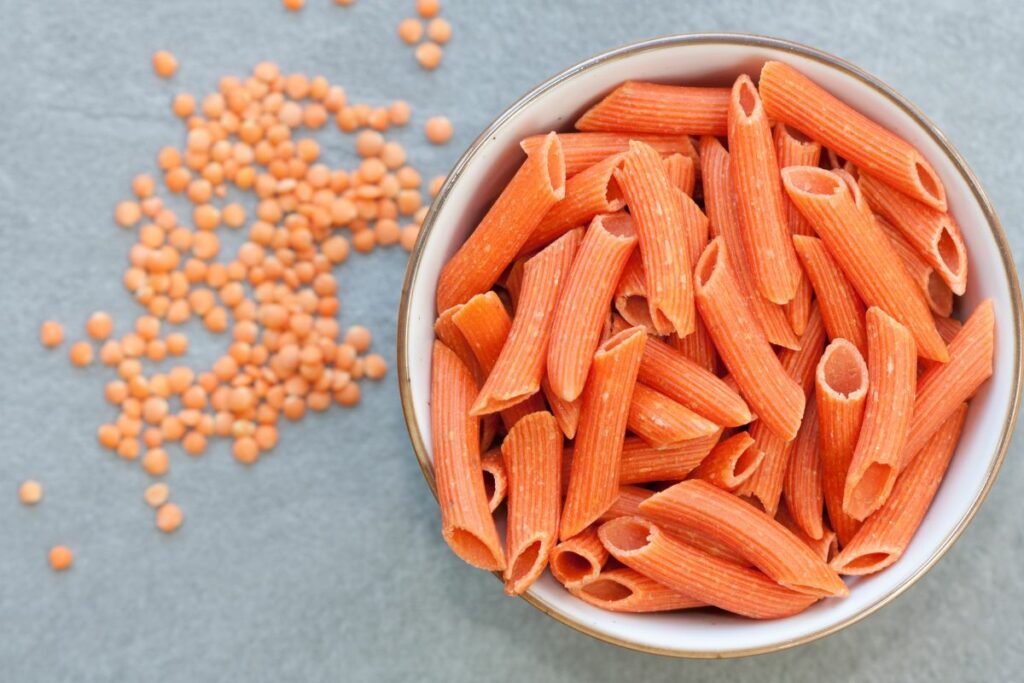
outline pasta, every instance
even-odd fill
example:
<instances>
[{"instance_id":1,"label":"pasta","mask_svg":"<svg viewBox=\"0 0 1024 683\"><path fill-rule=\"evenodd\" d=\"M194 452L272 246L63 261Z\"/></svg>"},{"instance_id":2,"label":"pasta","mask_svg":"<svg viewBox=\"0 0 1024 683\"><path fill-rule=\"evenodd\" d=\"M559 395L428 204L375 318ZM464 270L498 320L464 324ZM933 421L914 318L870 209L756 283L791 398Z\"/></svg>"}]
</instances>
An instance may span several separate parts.
<instances>
[{"instance_id":1,"label":"pasta","mask_svg":"<svg viewBox=\"0 0 1024 683\"><path fill-rule=\"evenodd\" d=\"M894 563L901 557L931 504L954 452L963 426L967 408L966 404L961 404L915 456L899 477L887 502L866 520L852 539L830 565L841 574L855 575L874 573Z\"/></svg>"},{"instance_id":2,"label":"pasta","mask_svg":"<svg viewBox=\"0 0 1024 683\"><path fill-rule=\"evenodd\" d=\"M672 135L725 135L727 130L727 116L729 92L727 88L706 88L666 85L637 81L626 81L584 113L574 126L581 131L607 131Z\"/></svg>"},{"instance_id":3,"label":"pasta","mask_svg":"<svg viewBox=\"0 0 1024 683\"><path fill-rule=\"evenodd\" d=\"M633 233L614 233L606 229L601 216L596 216L588 228L560 295L551 328L551 339L547 353L547 376L553 393L566 402L575 401L581 394L612 298L615 285L636 243Z\"/></svg>"},{"instance_id":4,"label":"pasta","mask_svg":"<svg viewBox=\"0 0 1024 683\"><path fill-rule=\"evenodd\" d=\"M962 295L966 289L967 267L966 250L960 228L949 214L932 209L892 189L870 175L862 174L859 181L860 187L868 203L875 212L880 214L892 224L946 283L955 294Z\"/></svg>"},{"instance_id":5,"label":"pasta","mask_svg":"<svg viewBox=\"0 0 1024 683\"><path fill-rule=\"evenodd\" d=\"M502 455L500 449L494 449L481 456L481 469L483 477L485 494L487 498L489 510L493 513L505 499L507 491L507 478Z\"/></svg>"},{"instance_id":6,"label":"pasta","mask_svg":"<svg viewBox=\"0 0 1024 683\"><path fill-rule=\"evenodd\" d=\"M675 335L670 335L668 341L669 345L685 357L713 374L718 371L718 356L713 342L702 320L698 315L695 321L695 331L682 339Z\"/></svg>"},{"instance_id":7,"label":"pasta","mask_svg":"<svg viewBox=\"0 0 1024 683\"><path fill-rule=\"evenodd\" d=\"M702 317L725 365L738 384L741 391L763 423L785 440L791 440L796 434L803 413L805 398L799 386L786 374L760 328L752 318L749 308L741 295L721 237L712 241L698 262L695 274L697 303Z\"/></svg>"},{"instance_id":8,"label":"pasta","mask_svg":"<svg viewBox=\"0 0 1024 683\"><path fill-rule=\"evenodd\" d=\"M655 448L663 448L716 433L718 426L657 391L638 382L634 388L628 411L627 428Z\"/></svg>"},{"instance_id":9,"label":"pasta","mask_svg":"<svg viewBox=\"0 0 1024 683\"><path fill-rule=\"evenodd\" d=\"M711 451L689 475L691 479L701 479L727 491L733 492L751 477L760 465L764 455L760 449L752 448L755 440L746 432L740 432L717 444Z\"/></svg>"},{"instance_id":10,"label":"pasta","mask_svg":"<svg viewBox=\"0 0 1024 683\"><path fill-rule=\"evenodd\" d=\"M793 238L795 247L817 299L824 326L830 340L847 339L863 353L866 353L867 345L865 320L866 309L862 301L826 249L820 239L798 235Z\"/></svg>"},{"instance_id":11,"label":"pasta","mask_svg":"<svg viewBox=\"0 0 1024 683\"><path fill-rule=\"evenodd\" d=\"M537 255L526 262L518 309L506 341L471 410L471 414L480 415L500 411L528 398L540 389L554 309L582 237L581 231L575 230L561 237Z\"/></svg>"},{"instance_id":12,"label":"pasta","mask_svg":"<svg viewBox=\"0 0 1024 683\"><path fill-rule=\"evenodd\" d=\"M795 591L819 597L847 595L849 591L836 574L803 543L774 519L732 495L704 481L688 480L677 484L645 500L640 506L641 514L657 523L668 520L705 535L746 559L782 585ZM609 552L623 561L606 542Z\"/></svg>"},{"instance_id":13,"label":"pasta","mask_svg":"<svg viewBox=\"0 0 1024 683\"><path fill-rule=\"evenodd\" d=\"M674 538L651 522L639 517L623 517L604 523L599 530L599 536L611 555L628 567L678 592L710 605L754 619L772 619L799 613L815 602L819 597L794 591L780 585L760 572L710 554Z\"/></svg>"},{"instance_id":14,"label":"pasta","mask_svg":"<svg viewBox=\"0 0 1024 683\"><path fill-rule=\"evenodd\" d=\"M784 308L768 301L758 293L750 270L747 266L749 259L740 227L735 191L732 176L730 155L716 138L705 137L700 139L700 156L703 188L710 230L715 237L721 237L736 266L734 270L741 292L770 343L793 349L800 347L798 340L789 322Z\"/></svg>"},{"instance_id":15,"label":"pasta","mask_svg":"<svg viewBox=\"0 0 1024 683\"><path fill-rule=\"evenodd\" d=\"M431 406L431 430L433 437L434 471L444 539L455 553L466 562L478 568L497 571L506 569L505 559L490 510L481 473L479 446L479 421L468 413L477 386L471 373L458 356L441 342L435 342L432 355Z\"/></svg>"},{"instance_id":16,"label":"pasta","mask_svg":"<svg viewBox=\"0 0 1024 683\"><path fill-rule=\"evenodd\" d=\"M793 444L786 471L782 492L786 508L797 526L812 540L822 539L823 532L823 495L819 445L819 422L817 413L816 402L812 400L808 404L801 428Z\"/></svg>"},{"instance_id":17,"label":"pasta","mask_svg":"<svg viewBox=\"0 0 1024 683\"><path fill-rule=\"evenodd\" d=\"M929 306L934 315L944 317L951 315L953 303L953 292L933 267L927 263L901 233L891 226L883 217L875 215L875 221L883 228L904 265L907 272L922 291Z\"/></svg>"},{"instance_id":18,"label":"pasta","mask_svg":"<svg viewBox=\"0 0 1024 683\"><path fill-rule=\"evenodd\" d=\"M814 539L807 535L791 516L785 504L780 506L774 519L784 526L809 547L819 557L825 562L829 562L838 551L837 533L825 527L820 538Z\"/></svg>"},{"instance_id":19,"label":"pasta","mask_svg":"<svg viewBox=\"0 0 1024 683\"><path fill-rule=\"evenodd\" d=\"M693 331L694 312L691 262L689 256L686 233L681 229L685 219L675 188L670 185L657 152L643 143L630 142L630 151L624 158L623 167L615 176L624 195L634 223L645 272L645 288L652 324L659 333L664 334L674 331L682 337Z\"/></svg>"},{"instance_id":20,"label":"pasta","mask_svg":"<svg viewBox=\"0 0 1024 683\"><path fill-rule=\"evenodd\" d=\"M906 142L837 99L790 66L776 61L768 61L761 70L759 89L767 115L774 120L790 125L853 163L864 172L874 176L908 196L938 211L946 211L946 196L944 188L935 171L919 152Z\"/></svg>"},{"instance_id":21,"label":"pasta","mask_svg":"<svg viewBox=\"0 0 1024 683\"><path fill-rule=\"evenodd\" d=\"M562 146L567 179L611 156L628 151L630 140L638 140L650 146L664 156L680 153L696 161L697 154L692 141L688 135L647 135L595 132L580 132L576 133L558 133L557 136ZM522 150L532 156L544 145L547 134L528 136L521 143Z\"/></svg>"},{"instance_id":22,"label":"pasta","mask_svg":"<svg viewBox=\"0 0 1024 683\"><path fill-rule=\"evenodd\" d=\"M577 431L572 467L560 527L560 538L564 540L574 536L594 521L611 506L618 494L620 462L629 404L621 398L631 393L635 383L646 336L641 328L631 328L617 334L601 344L594 356L590 373L582 397L579 427Z\"/></svg>"},{"instance_id":23,"label":"pasta","mask_svg":"<svg viewBox=\"0 0 1024 683\"><path fill-rule=\"evenodd\" d=\"M832 341L826 349L817 366L815 376L815 393L818 415L820 452L823 494L830 521L841 546L850 541L860 524L842 509L847 475L861 429L869 383L868 369L861 353L850 341L841 338Z\"/></svg>"},{"instance_id":24,"label":"pasta","mask_svg":"<svg viewBox=\"0 0 1024 683\"><path fill-rule=\"evenodd\" d=\"M789 196L819 234L828 250L867 306L877 306L909 328L917 345L917 355L942 362L948 360L948 353L937 331L923 295L910 278L881 228L859 210L845 182L834 173L809 167L791 167L782 170L783 181Z\"/></svg>"},{"instance_id":25,"label":"pasta","mask_svg":"<svg viewBox=\"0 0 1024 683\"><path fill-rule=\"evenodd\" d=\"M769 123L756 88L748 76L742 75L735 82L731 92L728 113L728 136L733 180L738 198L738 215L757 291L771 303L785 304L794 298L799 283L800 271L785 217L778 162Z\"/></svg>"},{"instance_id":26,"label":"pasta","mask_svg":"<svg viewBox=\"0 0 1024 683\"><path fill-rule=\"evenodd\" d=\"M892 489L900 463L900 453L906 438L914 404L916 372L916 357L913 339L907 329L876 306L867 311L868 355L868 392L862 426L846 478L842 510L855 519L863 520L884 503Z\"/></svg>"},{"instance_id":27,"label":"pasta","mask_svg":"<svg viewBox=\"0 0 1024 683\"><path fill-rule=\"evenodd\" d=\"M501 448L508 479L507 565L504 575L506 594L517 595L525 591L542 574L557 539L559 510L561 500L559 483L562 452L562 435L553 416L546 412L537 412L524 417L513 426Z\"/></svg>"},{"instance_id":28,"label":"pasta","mask_svg":"<svg viewBox=\"0 0 1024 683\"><path fill-rule=\"evenodd\" d=\"M573 594L591 605L614 612L645 613L687 609L705 605L700 601L673 590L640 573L628 568L619 568L601 572L597 577L572 590Z\"/></svg>"},{"instance_id":29,"label":"pasta","mask_svg":"<svg viewBox=\"0 0 1024 683\"><path fill-rule=\"evenodd\" d=\"M639 250L634 250L625 267L617 284L614 296L614 305L620 316L631 326L641 326L650 334L659 334L651 318L650 307L646 294L646 281L643 261Z\"/></svg>"},{"instance_id":30,"label":"pasta","mask_svg":"<svg viewBox=\"0 0 1024 683\"><path fill-rule=\"evenodd\" d=\"M696 181L696 166L693 157L679 153L675 153L663 158L663 164L671 185L677 188L688 196L693 197Z\"/></svg>"},{"instance_id":31,"label":"pasta","mask_svg":"<svg viewBox=\"0 0 1024 683\"><path fill-rule=\"evenodd\" d=\"M552 575L567 588L574 589L597 578L608 559L608 553L599 539L596 526L592 526L574 536L557 544L551 552L550 565Z\"/></svg>"},{"instance_id":32,"label":"pasta","mask_svg":"<svg viewBox=\"0 0 1024 683\"><path fill-rule=\"evenodd\" d=\"M530 155L476 228L442 270L437 286L436 306L439 312L466 301L474 295L488 290L512 261L548 210L565 196L565 174L561 146L557 135L550 133L535 154Z\"/></svg>"}]
</instances>

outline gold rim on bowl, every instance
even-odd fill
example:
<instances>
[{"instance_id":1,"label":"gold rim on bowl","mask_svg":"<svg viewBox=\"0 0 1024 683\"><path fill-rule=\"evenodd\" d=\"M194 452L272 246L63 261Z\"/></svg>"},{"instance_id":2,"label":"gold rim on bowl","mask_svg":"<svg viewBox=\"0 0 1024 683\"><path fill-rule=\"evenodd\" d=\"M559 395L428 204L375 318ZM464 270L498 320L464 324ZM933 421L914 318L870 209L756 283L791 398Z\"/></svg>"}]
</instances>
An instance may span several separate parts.
<instances>
[{"instance_id":1,"label":"gold rim on bowl","mask_svg":"<svg viewBox=\"0 0 1024 683\"><path fill-rule=\"evenodd\" d=\"M417 422L410 389L408 347L410 287L419 269L423 243L430 237L437 215L452 187L486 141L524 108L544 93L603 63L670 46L701 44L735 45L775 49L799 55L835 68L869 86L894 104L927 132L948 157L974 196L996 241L1010 286L1014 350L1013 387L995 458L990 462L984 485L968 510L920 568L888 594L838 623L805 635L768 646L716 652L648 647L613 637L571 619L543 600L528 594L520 596L537 609L567 626L602 641L645 653L692 658L719 658L740 657L779 651L807 643L832 634L863 619L894 600L919 580L957 541L988 495L1004 460L1018 415L1022 392L1022 338L1024 334L1024 319L1020 288L1011 250L997 215L976 177L966 162L941 131L917 108L885 83L854 65L829 53L785 39L745 33L696 33L659 37L619 47L581 62L538 85L508 108L487 127L458 160L433 203L425 219L406 271L399 309L397 342L398 378L402 408L415 455L430 490L437 497L433 469Z\"/></svg>"}]
</instances>

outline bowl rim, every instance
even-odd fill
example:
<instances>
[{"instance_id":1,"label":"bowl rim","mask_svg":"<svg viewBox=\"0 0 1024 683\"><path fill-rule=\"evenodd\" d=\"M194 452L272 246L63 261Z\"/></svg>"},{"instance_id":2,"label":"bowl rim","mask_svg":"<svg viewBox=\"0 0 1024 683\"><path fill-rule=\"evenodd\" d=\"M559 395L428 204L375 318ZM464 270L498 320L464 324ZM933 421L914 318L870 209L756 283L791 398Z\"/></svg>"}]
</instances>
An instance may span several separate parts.
<instances>
[{"instance_id":1,"label":"bowl rim","mask_svg":"<svg viewBox=\"0 0 1024 683\"><path fill-rule=\"evenodd\" d=\"M438 213L464 170L490 138L528 105L544 93L599 65L641 53L683 45L706 44L770 48L802 56L838 70L870 87L894 104L929 135L949 159L972 193L995 239L1010 287L1010 302L1013 313L1014 365L1011 398L995 455L989 464L984 485L967 511L919 569L886 595L839 622L805 635L762 647L709 651L652 647L616 638L570 618L545 601L527 593L520 596L538 610L567 626L601 641L644 653L678 657L709 659L743 657L785 650L831 635L867 617L896 599L925 575L958 540L985 500L1003 464L1018 416L1024 385L1024 354L1021 341L1024 336L1024 318L1020 286L1010 246L997 214L969 165L941 130L913 104L886 83L855 65L828 52L791 40L758 34L726 32L701 32L662 36L622 45L584 60L547 79L519 98L493 120L463 153L453 167L426 216L408 264L401 292L397 335L398 382L403 413L415 456L432 494L437 496L432 464L416 419L416 411L412 401L408 348L411 288L420 267L423 245L432 233Z\"/></svg>"}]
</instances>

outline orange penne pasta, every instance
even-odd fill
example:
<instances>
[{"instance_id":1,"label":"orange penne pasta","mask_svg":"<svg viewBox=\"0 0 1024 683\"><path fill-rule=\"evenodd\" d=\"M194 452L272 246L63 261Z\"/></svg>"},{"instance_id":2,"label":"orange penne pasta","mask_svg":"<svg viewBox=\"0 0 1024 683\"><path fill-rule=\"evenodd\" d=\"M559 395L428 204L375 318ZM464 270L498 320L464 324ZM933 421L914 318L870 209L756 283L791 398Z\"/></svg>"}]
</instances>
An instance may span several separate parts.
<instances>
[{"instance_id":1,"label":"orange penne pasta","mask_svg":"<svg viewBox=\"0 0 1024 683\"><path fill-rule=\"evenodd\" d=\"M625 267L619 279L614 296L614 308L630 326L641 326L650 334L661 334L654 326L650 312L650 307L646 294L645 272L642 257L638 250L634 250Z\"/></svg>"},{"instance_id":2,"label":"orange penne pasta","mask_svg":"<svg viewBox=\"0 0 1024 683\"><path fill-rule=\"evenodd\" d=\"M493 513L501 504L505 500L508 482L503 458L500 449L496 448L481 456L481 469L483 477L485 494L488 500L489 510Z\"/></svg>"},{"instance_id":3,"label":"orange penne pasta","mask_svg":"<svg viewBox=\"0 0 1024 683\"><path fill-rule=\"evenodd\" d=\"M913 339L907 329L879 308L871 307L867 313L869 387L861 431L847 472L843 500L843 510L854 519L862 520L881 506L889 496L899 470L901 452L911 420L915 397L916 359Z\"/></svg>"},{"instance_id":4,"label":"orange penne pasta","mask_svg":"<svg viewBox=\"0 0 1024 683\"><path fill-rule=\"evenodd\" d=\"M933 313L937 316L948 316L952 313L953 299L953 291L932 266L927 263L901 233L891 226L883 217L875 215L875 221L883 228L913 281L918 285Z\"/></svg>"},{"instance_id":5,"label":"orange penne pasta","mask_svg":"<svg viewBox=\"0 0 1024 683\"><path fill-rule=\"evenodd\" d=\"M728 112L728 135L732 175L738 198L738 214L757 291L770 302L783 305L794 298L799 282L800 270L785 217L778 162L769 123L756 88L748 76L742 74L734 83L731 93Z\"/></svg>"},{"instance_id":6,"label":"orange penne pasta","mask_svg":"<svg viewBox=\"0 0 1024 683\"><path fill-rule=\"evenodd\" d=\"M935 322L939 333L947 344L951 343L964 325L958 319L947 317L936 317Z\"/></svg>"},{"instance_id":7,"label":"orange penne pasta","mask_svg":"<svg viewBox=\"0 0 1024 683\"><path fill-rule=\"evenodd\" d=\"M500 411L528 398L539 391L547 353L547 346L556 303L582 237L579 230L568 233L526 262L518 309L506 341L491 372L473 404L472 415L480 415Z\"/></svg>"},{"instance_id":8,"label":"orange penne pasta","mask_svg":"<svg viewBox=\"0 0 1024 683\"><path fill-rule=\"evenodd\" d=\"M753 447L754 441L747 432L740 432L717 444L708 455L688 476L692 479L701 479L727 491L733 492L751 477L761 463L764 453Z\"/></svg>"},{"instance_id":9,"label":"orange penne pasta","mask_svg":"<svg viewBox=\"0 0 1024 683\"><path fill-rule=\"evenodd\" d=\"M962 295L966 287L968 267L966 249L959 226L949 214L932 209L891 188L868 174L861 174L859 185L870 207L890 222L925 261L945 282L955 294Z\"/></svg>"},{"instance_id":10,"label":"orange penne pasta","mask_svg":"<svg viewBox=\"0 0 1024 683\"><path fill-rule=\"evenodd\" d=\"M561 500L559 481L562 451L562 435L553 416L546 412L537 412L524 417L513 426L501 447L508 479L507 552L507 565L504 575L506 594L517 595L525 591L542 573L557 539L559 508Z\"/></svg>"},{"instance_id":11,"label":"orange penne pasta","mask_svg":"<svg viewBox=\"0 0 1024 683\"><path fill-rule=\"evenodd\" d=\"M781 586L761 572L718 557L672 537L653 523L640 517L623 517L604 523L599 530L599 536L611 555L628 567L678 592L722 609L756 619L778 618L798 613L817 600L816 596L800 593Z\"/></svg>"},{"instance_id":12,"label":"orange penne pasta","mask_svg":"<svg viewBox=\"0 0 1024 683\"><path fill-rule=\"evenodd\" d=\"M739 495L750 498L770 515L774 515L777 510L784 484L787 467L794 445L772 430L769 425L760 420L751 425L750 435L755 441L754 448L763 453L762 462L752 475L737 491ZM781 350L779 360L785 373L800 387L805 401L813 385L814 371L823 350L825 333L817 307L813 307L804 333L801 338L801 347L799 351Z\"/></svg>"},{"instance_id":13,"label":"orange penne pasta","mask_svg":"<svg viewBox=\"0 0 1024 683\"><path fill-rule=\"evenodd\" d=\"M653 491L637 486L621 486L614 502L599 518L598 522L603 522L620 517L640 515L639 506L642 501L653 495Z\"/></svg>"},{"instance_id":14,"label":"orange penne pasta","mask_svg":"<svg viewBox=\"0 0 1024 683\"><path fill-rule=\"evenodd\" d=\"M655 390L640 383L636 383L629 406L627 421L627 429L655 448L663 448L686 441L711 435L719 430L717 425Z\"/></svg>"},{"instance_id":15,"label":"orange penne pasta","mask_svg":"<svg viewBox=\"0 0 1024 683\"><path fill-rule=\"evenodd\" d=\"M454 352L440 342L435 342L433 347L431 393L431 430L433 437L433 460L437 494L441 513L443 538L457 555L472 566L489 570L504 570L506 564L489 506L482 477L479 447L479 421L468 413L478 386L470 371Z\"/></svg>"},{"instance_id":16,"label":"orange penne pasta","mask_svg":"<svg viewBox=\"0 0 1024 683\"><path fill-rule=\"evenodd\" d=\"M712 373L716 373L718 369L718 356L713 341L707 331L702 319L698 316L695 320L695 328L694 332L681 339L676 335L670 335L668 342L675 350L685 357Z\"/></svg>"},{"instance_id":17,"label":"orange penne pasta","mask_svg":"<svg viewBox=\"0 0 1024 683\"><path fill-rule=\"evenodd\" d=\"M936 329L924 296L910 278L882 229L858 209L844 180L834 173L811 167L791 167L782 170L784 185L793 202L815 228L830 253L865 303L870 306L877 306L909 328L917 345L917 354L932 360L948 361L948 352Z\"/></svg>"},{"instance_id":18,"label":"orange penne pasta","mask_svg":"<svg viewBox=\"0 0 1024 683\"><path fill-rule=\"evenodd\" d=\"M704 606L700 601L671 589L636 571L628 568L619 568L600 572L599 576L572 590L573 594L591 605L613 612L644 613L678 610Z\"/></svg>"},{"instance_id":19,"label":"orange penne pasta","mask_svg":"<svg viewBox=\"0 0 1024 683\"><path fill-rule=\"evenodd\" d=\"M815 377L815 392L818 415L823 494L831 523L836 532L840 546L845 546L861 524L843 511L843 500L847 475L860 432L869 385L868 369L861 353L850 341L841 338L832 341L826 349L817 367Z\"/></svg>"},{"instance_id":20,"label":"orange penne pasta","mask_svg":"<svg viewBox=\"0 0 1024 683\"><path fill-rule=\"evenodd\" d=\"M713 235L722 237L727 250L736 264L735 273L741 291L769 341L774 344L793 349L798 348L798 340L789 322L784 308L765 299L757 292L752 272L748 266L749 260L739 221L736 198L732 176L730 155L715 137L703 137L700 142L700 155L703 191L710 229Z\"/></svg>"},{"instance_id":21,"label":"orange penne pasta","mask_svg":"<svg viewBox=\"0 0 1024 683\"><path fill-rule=\"evenodd\" d=\"M921 523L937 491L958 443L966 415L967 405L962 403L926 443L900 475L887 502L866 520L854 537L831 563L832 568L841 574L854 575L875 573L896 562L902 555Z\"/></svg>"},{"instance_id":22,"label":"orange penne pasta","mask_svg":"<svg viewBox=\"0 0 1024 683\"><path fill-rule=\"evenodd\" d=\"M434 331L437 338L456 354L459 358L469 369L478 383L482 383L487 376L481 368L472 349L454 322L454 316L463 306L459 304L441 313L435 322Z\"/></svg>"},{"instance_id":23,"label":"orange penne pasta","mask_svg":"<svg viewBox=\"0 0 1024 683\"><path fill-rule=\"evenodd\" d=\"M550 408L564 435L570 439L574 438L578 426L580 405L579 400L565 401L558 397L551 388L547 376L542 379L541 385L542 391L547 399Z\"/></svg>"},{"instance_id":24,"label":"orange penne pasta","mask_svg":"<svg viewBox=\"0 0 1024 683\"><path fill-rule=\"evenodd\" d=\"M848 589L836 574L803 543L774 519L725 491L701 480L689 480L677 484L645 500L640 506L641 514L655 521L668 520L694 530L725 546L757 567L782 585L795 591L820 597L848 595ZM619 559L615 552L606 542L606 548Z\"/></svg>"},{"instance_id":25,"label":"orange penne pasta","mask_svg":"<svg viewBox=\"0 0 1024 683\"><path fill-rule=\"evenodd\" d=\"M950 344L950 362L931 366L917 381L917 391L913 406L913 414L901 459L901 467L905 467L914 455L953 414L961 403L969 399L993 373L993 363L995 322L992 301L988 299L979 304Z\"/></svg>"},{"instance_id":26,"label":"orange penne pasta","mask_svg":"<svg viewBox=\"0 0 1024 683\"><path fill-rule=\"evenodd\" d=\"M609 556L598 536L596 526L591 526L580 533L556 545L550 555L550 568L553 576L567 588L572 589L594 580L598 577Z\"/></svg>"},{"instance_id":27,"label":"orange penne pasta","mask_svg":"<svg viewBox=\"0 0 1024 683\"><path fill-rule=\"evenodd\" d=\"M548 244L571 229L588 224L596 215L616 212L623 208L624 200L613 173L622 166L624 154L616 154L595 164L569 179L565 186L565 196L548 211L522 247L521 253L529 253Z\"/></svg>"},{"instance_id":28,"label":"orange penne pasta","mask_svg":"<svg viewBox=\"0 0 1024 683\"><path fill-rule=\"evenodd\" d=\"M686 236L691 264L695 264L700 255L707 244L709 237L709 222L706 216L697 204L688 195L677 189L674 193L680 206L682 218L681 226Z\"/></svg>"},{"instance_id":29,"label":"orange penne pasta","mask_svg":"<svg viewBox=\"0 0 1024 683\"><path fill-rule=\"evenodd\" d=\"M823 533L823 495L819 443L819 423L815 401L809 401L803 422L792 447L792 451L788 460L783 487L783 495L787 508L798 527L810 538L816 540L821 538Z\"/></svg>"},{"instance_id":30,"label":"orange penne pasta","mask_svg":"<svg viewBox=\"0 0 1024 683\"><path fill-rule=\"evenodd\" d=\"M780 123L774 127L774 141L779 167L808 165L815 166L820 162L821 145L809 139L798 132ZM786 312L791 326L797 335L803 334L810 311L812 289L806 274L801 272L798 286L793 299L786 304ZM784 215L790 231L793 235L814 235L813 229L783 192Z\"/></svg>"},{"instance_id":31,"label":"orange penne pasta","mask_svg":"<svg viewBox=\"0 0 1024 683\"><path fill-rule=\"evenodd\" d=\"M556 134L550 133L540 148L526 160L487 213L484 218L442 270L437 287L436 305L438 311L443 311L491 288L519 251L544 216L565 194L565 173L561 145Z\"/></svg>"},{"instance_id":32,"label":"orange penne pasta","mask_svg":"<svg viewBox=\"0 0 1024 683\"><path fill-rule=\"evenodd\" d=\"M633 220L644 265L646 295L653 325L662 335L674 331L682 337L692 332L694 323L692 269L686 233L682 227L686 219L675 189L670 185L657 152L643 143L630 142L630 152L625 155L622 169L616 171L616 176Z\"/></svg>"},{"instance_id":33,"label":"orange penne pasta","mask_svg":"<svg viewBox=\"0 0 1024 683\"><path fill-rule=\"evenodd\" d=\"M939 177L922 155L911 145L834 97L790 66L776 61L767 61L760 74L759 88L767 115L774 120L792 126L855 164L859 169L938 211L946 211L946 194Z\"/></svg>"},{"instance_id":34,"label":"orange penne pasta","mask_svg":"<svg viewBox=\"0 0 1024 683\"><path fill-rule=\"evenodd\" d=\"M571 177L613 155L628 151L630 140L638 140L651 146L662 155L669 155L679 153L691 158L696 162L697 154L689 135L645 135L597 132L581 132L579 133L558 133L558 137L561 142L567 178ZM541 134L527 137L521 143L521 147L528 155L533 154L544 144L547 135Z\"/></svg>"},{"instance_id":35,"label":"orange penne pasta","mask_svg":"<svg viewBox=\"0 0 1024 683\"><path fill-rule=\"evenodd\" d=\"M787 441L795 437L803 412L805 400L803 391L785 372L759 326L753 319L747 303L740 293L722 238L718 237L711 242L698 263L695 275L697 303L702 317L725 365L738 384L741 392L763 423Z\"/></svg>"},{"instance_id":36,"label":"orange penne pasta","mask_svg":"<svg viewBox=\"0 0 1024 683\"><path fill-rule=\"evenodd\" d=\"M825 527L820 538L816 539L810 537L804 531L794 520L787 509L786 505L780 505L775 518L778 522L784 526L809 547L819 557L825 562L829 562L838 550L837 537L835 532Z\"/></svg>"},{"instance_id":37,"label":"orange penne pasta","mask_svg":"<svg viewBox=\"0 0 1024 683\"><path fill-rule=\"evenodd\" d=\"M649 338L645 348L639 374L639 381L687 407L716 424L724 426L740 426L751 421L753 416L743 398L721 379L676 351L670 346L654 338Z\"/></svg>"},{"instance_id":38,"label":"orange penne pasta","mask_svg":"<svg viewBox=\"0 0 1024 683\"><path fill-rule=\"evenodd\" d=\"M686 477L711 451L717 442L720 435L720 429L713 434L684 441L665 448L656 448L637 437L628 437L624 440L620 468L619 482L622 490L631 488L628 484L634 484L661 481L677 481ZM567 486L574 451L571 446L566 448L563 457L563 484Z\"/></svg>"},{"instance_id":39,"label":"orange penne pasta","mask_svg":"<svg viewBox=\"0 0 1024 683\"><path fill-rule=\"evenodd\" d=\"M679 153L675 153L663 158L663 164L671 185L677 188L692 198L696 182L696 165L693 157Z\"/></svg>"},{"instance_id":40,"label":"orange penne pasta","mask_svg":"<svg viewBox=\"0 0 1024 683\"><path fill-rule=\"evenodd\" d=\"M847 339L863 353L866 353L866 332L864 320L866 309L861 299L830 255L820 239L798 235L793 238L795 248L816 295L824 326L830 340Z\"/></svg>"},{"instance_id":41,"label":"orange penne pasta","mask_svg":"<svg viewBox=\"0 0 1024 683\"><path fill-rule=\"evenodd\" d=\"M631 328L613 336L602 344L595 353L590 373L582 397L580 419L574 450L574 456L560 528L560 538L564 540L575 535L597 519L615 500L618 495L620 462L629 404L621 398L630 395L635 384L646 337L641 328Z\"/></svg>"},{"instance_id":42,"label":"orange penne pasta","mask_svg":"<svg viewBox=\"0 0 1024 683\"><path fill-rule=\"evenodd\" d=\"M464 304L452 308L457 310L450 318L471 350L485 378L491 373L507 339L512 323L499 297L492 290L483 294L476 295ZM520 418L530 413L545 410L543 399L538 393L507 408L499 413L506 430L510 429Z\"/></svg>"},{"instance_id":43,"label":"orange penne pasta","mask_svg":"<svg viewBox=\"0 0 1024 683\"><path fill-rule=\"evenodd\" d=\"M666 85L640 81L628 81L623 83L584 113L574 126L581 131L607 131L672 135L725 135L727 129L728 89Z\"/></svg>"},{"instance_id":44,"label":"orange penne pasta","mask_svg":"<svg viewBox=\"0 0 1024 683\"><path fill-rule=\"evenodd\" d=\"M561 292L551 327L551 338L547 354L547 376L554 393L565 402L575 401L582 393L594 352L599 343L602 330L617 282L636 244L636 239L632 232L616 233L606 229L601 216L595 216L588 228Z\"/></svg>"}]
</instances>

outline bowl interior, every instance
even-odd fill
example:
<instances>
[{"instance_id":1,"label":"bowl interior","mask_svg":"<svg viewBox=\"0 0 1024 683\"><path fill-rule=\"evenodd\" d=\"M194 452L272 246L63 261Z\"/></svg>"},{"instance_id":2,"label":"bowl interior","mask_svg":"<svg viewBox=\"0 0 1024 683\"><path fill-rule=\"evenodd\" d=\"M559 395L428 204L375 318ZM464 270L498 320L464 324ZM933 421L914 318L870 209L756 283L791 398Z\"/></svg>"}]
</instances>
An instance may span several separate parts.
<instances>
[{"instance_id":1,"label":"bowl interior","mask_svg":"<svg viewBox=\"0 0 1024 683\"><path fill-rule=\"evenodd\" d=\"M937 497L914 540L899 562L878 575L848 581L852 592L847 599L822 601L802 614L782 620L757 622L708 611L646 615L613 614L591 607L571 596L547 573L530 591L531 600L558 618L601 638L644 650L696 656L724 656L771 650L812 639L846 625L881 605L919 577L946 550L972 516L991 483L1011 432L1019 386L1019 296L1014 269L996 218L967 170L960 167L942 137L928 131L927 124L865 75L815 51L779 41L743 36L696 36L661 39L608 53L550 81L505 113L456 168L437 201L408 284L404 344L398 351L406 366L405 403L414 443L422 437L423 454L430 455L429 388L435 289L441 267L467 236L523 158L517 142L528 135L551 130L569 130L576 117L618 83L631 78L683 84L729 85L740 72L756 76L765 60L776 59L789 63L845 101L917 146L935 167L946 186L951 209L961 226L969 249L969 285L959 310L969 312L984 298L993 298L997 322L995 374L972 402L962 440Z\"/></svg>"}]
</instances>

